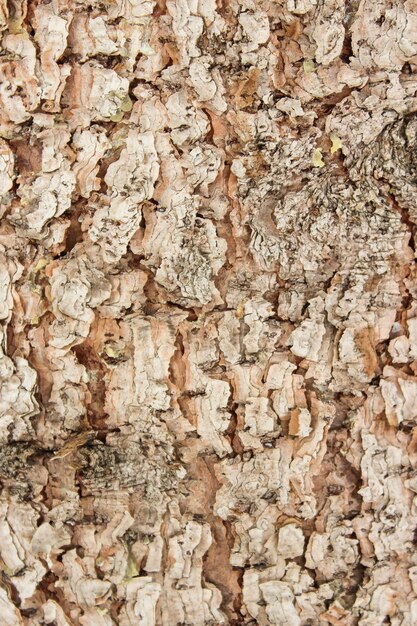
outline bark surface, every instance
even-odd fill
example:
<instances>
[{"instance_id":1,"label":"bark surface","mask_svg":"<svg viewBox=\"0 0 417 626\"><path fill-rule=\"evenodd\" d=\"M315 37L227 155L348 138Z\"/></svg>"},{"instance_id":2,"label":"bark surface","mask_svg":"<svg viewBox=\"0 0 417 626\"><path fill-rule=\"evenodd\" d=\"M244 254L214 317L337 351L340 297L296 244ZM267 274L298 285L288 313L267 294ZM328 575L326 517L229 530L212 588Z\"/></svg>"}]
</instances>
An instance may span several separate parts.
<instances>
[{"instance_id":1,"label":"bark surface","mask_svg":"<svg viewBox=\"0 0 417 626\"><path fill-rule=\"evenodd\" d=\"M417 0L0 0L0 565L0 626L327 626L412 626L417 624L417 273L414 254L417 218Z\"/></svg>"}]
</instances>

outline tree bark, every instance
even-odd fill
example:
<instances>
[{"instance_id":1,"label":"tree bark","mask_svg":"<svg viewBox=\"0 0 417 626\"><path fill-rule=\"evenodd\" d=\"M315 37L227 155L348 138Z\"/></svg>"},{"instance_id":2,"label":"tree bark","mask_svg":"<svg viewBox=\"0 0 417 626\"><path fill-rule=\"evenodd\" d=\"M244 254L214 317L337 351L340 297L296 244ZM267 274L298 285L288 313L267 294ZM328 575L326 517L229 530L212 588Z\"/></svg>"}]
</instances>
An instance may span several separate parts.
<instances>
[{"instance_id":1,"label":"tree bark","mask_svg":"<svg viewBox=\"0 0 417 626\"><path fill-rule=\"evenodd\" d=\"M414 249L417 217L417 0L0 0L0 290L1 349L0 354L0 626L200 626L207 625L350 626L417 625L417 554L415 550L417 475L417 287Z\"/></svg>"}]
</instances>

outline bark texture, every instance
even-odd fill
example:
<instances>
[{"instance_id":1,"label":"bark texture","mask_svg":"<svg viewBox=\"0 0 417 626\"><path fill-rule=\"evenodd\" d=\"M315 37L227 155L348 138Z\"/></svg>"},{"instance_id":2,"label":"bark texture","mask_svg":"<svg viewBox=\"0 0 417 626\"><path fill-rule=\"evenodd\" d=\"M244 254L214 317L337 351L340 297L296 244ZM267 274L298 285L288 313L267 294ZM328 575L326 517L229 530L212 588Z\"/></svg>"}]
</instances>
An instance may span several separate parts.
<instances>
[{"instance_id":1,"label":"bark texture","mask_svg":"<svg viewBox=\"0 0 417 626\"><path fill-rule=\"evenodd\" d=\"M417 272L414 258L417 212L417 0L0 0L0 333L0 626L268 626L412 626L417 624Z\"/></svg>"}]
</instances>

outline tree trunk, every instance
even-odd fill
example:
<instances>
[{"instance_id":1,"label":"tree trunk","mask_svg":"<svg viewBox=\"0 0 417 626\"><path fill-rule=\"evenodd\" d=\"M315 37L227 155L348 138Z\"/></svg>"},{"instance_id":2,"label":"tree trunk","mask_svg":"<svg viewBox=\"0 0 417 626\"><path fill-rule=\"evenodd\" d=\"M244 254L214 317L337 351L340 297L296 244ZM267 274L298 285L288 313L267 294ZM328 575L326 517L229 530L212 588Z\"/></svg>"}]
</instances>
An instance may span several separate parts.
<instances>
[{"instance_id":1,"label":"tree trunk","mask_svg":"<svg viewBox=\"0 0 417 626\"><path fill-rule=\"evenodd\" d=\"M417 474L417 287L414 248L417 218L417 0L0 0L1 59L0 102L0 289L1 347L0 438L0 626L200 626L207 625L350 626L417 625L417 556L415 549Z\"/></svg>"}]
</instances>

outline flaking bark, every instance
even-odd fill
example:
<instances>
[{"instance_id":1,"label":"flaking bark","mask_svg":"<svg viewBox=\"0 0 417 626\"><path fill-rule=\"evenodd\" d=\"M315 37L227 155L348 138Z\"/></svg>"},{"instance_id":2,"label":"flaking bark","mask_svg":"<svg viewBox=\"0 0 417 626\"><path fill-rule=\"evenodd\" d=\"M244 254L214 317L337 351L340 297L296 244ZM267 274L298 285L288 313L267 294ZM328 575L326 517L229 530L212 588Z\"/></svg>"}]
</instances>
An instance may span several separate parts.
<instances>
[{"instance_id":1,"label":"flaking bark","mask_svg":"<svg viewBox=\"0 0 417 626\"><path fill-rule=\"evenodd\" d=\"M218 626L227 624L253 626L412 626L417 623L417 559L415 548L417 501L417 272L414 257L417 217L417 1L403 0L0 0L0 564L0 621L2 626Z\"/></svg>"}]
</instances>

